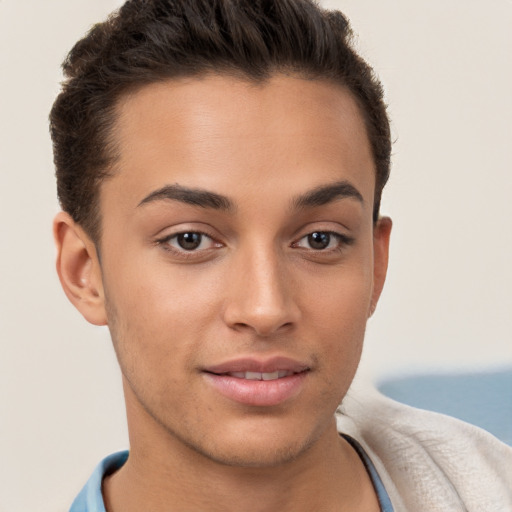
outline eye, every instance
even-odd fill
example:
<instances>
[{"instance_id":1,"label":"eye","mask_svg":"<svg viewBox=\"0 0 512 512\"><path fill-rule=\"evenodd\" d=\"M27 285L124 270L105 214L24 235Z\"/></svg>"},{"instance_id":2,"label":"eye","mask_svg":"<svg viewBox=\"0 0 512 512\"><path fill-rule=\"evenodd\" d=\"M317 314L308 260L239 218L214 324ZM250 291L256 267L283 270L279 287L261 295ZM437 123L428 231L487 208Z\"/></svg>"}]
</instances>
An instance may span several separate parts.
<instances>
[{"instance_id":1,"label":"eye","mask_svg":"<svg viewBox=\"0 0 512 512\"><path fill-rule=\"evenodd\" d=\"M175 234L159 241L160 244L164 244L175 250L182 252L191 252L209 249L220 245L209 236L203 233L190 231L191 232L184 232Z\"/></svg>"},{"instance_id":2,"label":"eye","mask_svg":"<svg viewBox=\"0 0 512 512\"><path fill-rule=\"evenodd\" d=\"M337 249L344 245L348 245L354 241L350 238L337 233L324 231L315 231L303 237L297 242L293 246L307 249L311 249L316 251L333 250Z\"/></svg>"}]
</instances>

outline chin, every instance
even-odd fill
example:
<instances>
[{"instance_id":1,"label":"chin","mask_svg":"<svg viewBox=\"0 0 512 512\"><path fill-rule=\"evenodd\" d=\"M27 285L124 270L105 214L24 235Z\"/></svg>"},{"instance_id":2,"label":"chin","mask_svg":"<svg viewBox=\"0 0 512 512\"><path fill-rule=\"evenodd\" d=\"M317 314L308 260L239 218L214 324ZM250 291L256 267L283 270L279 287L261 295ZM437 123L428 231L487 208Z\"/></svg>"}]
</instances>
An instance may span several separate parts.
<instances>
[{"instance_id":1,"label":"chin","mask_svg":"<svg viewBox=\"0 0 512 512\"><path fill-rule=\"evenodd\" d=\"M276 421L262 421L252 417L250 425L237 423L230 428L225 425L221 432L212 430L208 437L203 436L198 443L191 439L183 440L186 444L200 455L213 462L227 466L243 468L268 468L281 466L305 456L322 435L324 429L305 427L304 422L300 425Z\"/></svg>"},{"instance_id":2,"label":"chin","mask_svg":"<svg viewBox=\"0 0 512 512\"><path fill-rule=\"evenodd\" d=\"M308 451L313 442L308 442L300 444L291 444L289 438L286 445L280 444L273 446L273 442L264 447L259 443L246 442L241 446L226 446L222 448L221 446L196 448L199 453L213 462L227 466L243 468L270 468L285 465L295 460Z\"/></svg>"}]
</instances>

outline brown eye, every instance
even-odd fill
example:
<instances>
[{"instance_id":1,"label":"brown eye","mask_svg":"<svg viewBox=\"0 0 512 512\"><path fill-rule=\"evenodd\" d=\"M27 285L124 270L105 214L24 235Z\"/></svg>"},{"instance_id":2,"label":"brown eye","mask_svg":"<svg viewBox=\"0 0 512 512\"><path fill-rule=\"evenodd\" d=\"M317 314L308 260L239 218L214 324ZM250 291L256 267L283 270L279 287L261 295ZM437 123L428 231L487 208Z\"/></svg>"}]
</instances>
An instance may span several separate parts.
<instances>
[{"instance_id":1,"label":"brown eye","mask_svg":"<svg viewBox=\"0 0 512 512\"><path fill-rule=\"evenodd\" d=\"M203 236L201 233L192 232L188 233L181 233L176 236L176 242L179 246L181 248L187 251L192 251L200 247L202 240Z\"/></svg>"},{"instance_id":2,"label":"brown eye","mask_svg":"<svg viewBox=\"0 0 512 512\"><path fill-rule=\"evenodd\" d=\"M331 234L327 232L314 232L307 236L308 243L311 248L317 250L321 250L325 249L330 246L331 240Z\"/></svg>"},{"instance_id":3,"label":"brown eye","mask_svg":"<svg viewBox=\"0 0 512 512\"><path fill-rule=\"evenodd\" d=\"M201 232L196 232L190 231L188 232L182 232L167 237L159 241L159 243L165 246L170 246L172 250L184 253L185 252L198 252L222 246L217 242L216 242L209 236Z\"/></svg>"},{"instance_id":4,"label":"brown eye","mask_svg":"<svg viewBox=\"0 0 512 512\"><path fill-rule=\"evenodd\" d=\"M328 252L332 251L341 250L347 246L351 245L354 241L353 238L340 233L325 231L314 231L304 236L292 245L294 247L317 252L322 251Z\"/></svg>"}]
</instances>

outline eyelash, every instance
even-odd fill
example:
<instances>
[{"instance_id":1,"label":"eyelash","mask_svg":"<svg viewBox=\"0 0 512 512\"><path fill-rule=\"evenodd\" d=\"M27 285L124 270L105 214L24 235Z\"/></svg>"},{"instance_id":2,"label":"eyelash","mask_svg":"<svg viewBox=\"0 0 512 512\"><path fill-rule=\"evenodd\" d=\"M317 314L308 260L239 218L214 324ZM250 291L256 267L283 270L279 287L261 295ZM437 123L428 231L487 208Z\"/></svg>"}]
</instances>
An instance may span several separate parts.
<instances>
[{"instance_id":1,"label":"eyelash","mask_svg":"<svg viewBox=\"0 0 512 512\"><path fill-rule=\"evenodd\" d=\"M351 245L354 243L355 239L344 234L332 231L324 230L315 230L301 237L298 241L293 243L291 247L299 247L299 243L303 240L308 238L316 234L327 235L337 240L337 246L333 248L316 249L310 248L305 250L311 251L316 254L322 254L334 253L343 251L346 247Z\"/></svg>"},{"instance_id":2,"label":"eyelash","mask_svg":"<svg viewBox=\"0 0 512 512\"><path fill-rule=\"evenodd\" d=\"M165 250L185 259L190 258L197 258L199 254L203 254L213 248L219 248L224 245L206 232L194 230L183 231L166 236L160 239L156 240L156 244L160 246ZM316 249L312 248L302 248L307 251L311 251L314 254L329 254L342 252L348 246L353 245L355 239L346 235L332 231L322 230L317 230L306 234L290 245L294 248L301 248L298 244L303 240L313 235L317 234L328 235L334 238L338 241L337 246L333 248ZM170 245L170 241L181 235L198 235L210 239L214 246L209 248L200 250L194 249L188 250L184 248L179 249ZM204 242L201 239L200 243Z\"/></svg>"},{"instance_id":3,"label":"eyelash","mask_svg":"<svg viewBox=\"0 0 512 512\"><path fill-rule=\"evenodd\" d=\"M165 250L186 259L197 257L199 253L203 254L211 248L203 249L199 251L194 249L188 250L183 248L179 249L172 246L170 243L173 239L177 239L181 235L199 235L208 238L214 244L214 248L223 246L222 244L209 234L202 231L194 230L186 230L188 231L183 231L166 236L160 239L156 240L156 244L160 246ZM200 243L204 242L202 239Z\"/></svg>"}]
</instances>

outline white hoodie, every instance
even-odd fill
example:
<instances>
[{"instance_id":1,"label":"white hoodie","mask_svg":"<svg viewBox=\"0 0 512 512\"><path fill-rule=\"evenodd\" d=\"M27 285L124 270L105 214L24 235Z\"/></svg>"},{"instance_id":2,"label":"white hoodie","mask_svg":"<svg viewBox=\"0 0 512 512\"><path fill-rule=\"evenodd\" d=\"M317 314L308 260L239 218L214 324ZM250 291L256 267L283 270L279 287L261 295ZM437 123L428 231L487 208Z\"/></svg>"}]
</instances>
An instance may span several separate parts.
<instances>
[{"instance_id":1,"label":"white hoodie","mask_svg":"<svg viewBox=\"0 0 512 512\"><path fill-rule=\"evenodd\" d=\"M396 512L512 512L512 448L501 442L484 430L445 415L413 408L384 397L376 391L365 390L363 395L351 390L336 415L339 432L348 434L361 444L374 464L388 493Z\"/></svg>"}]
</instances>

